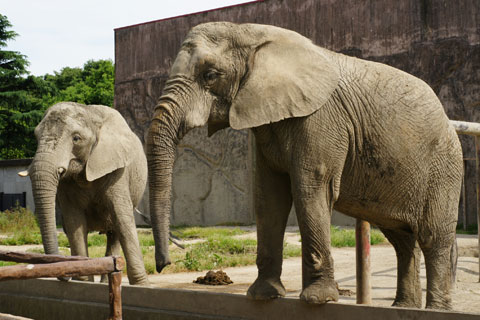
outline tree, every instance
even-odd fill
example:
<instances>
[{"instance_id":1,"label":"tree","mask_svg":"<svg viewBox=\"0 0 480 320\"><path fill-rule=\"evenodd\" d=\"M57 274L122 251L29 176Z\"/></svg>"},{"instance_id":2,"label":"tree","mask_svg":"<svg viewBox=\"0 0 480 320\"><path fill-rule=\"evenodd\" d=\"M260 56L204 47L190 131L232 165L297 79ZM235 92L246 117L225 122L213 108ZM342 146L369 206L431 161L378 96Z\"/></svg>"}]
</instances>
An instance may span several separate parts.
<instances>
[{"instance_id":1,"label":"tree","mask_svg":"<svg viewBox=\"0 0 480 320\"><path fill-rule=\"evenodd\" d=\"M6 16L0 14L0 134L0 158L20 158L32 156L35 150L36 141L33 137L33 131L36 125L40 120L43 113L42 106L39 100L32 97L32 93L39 90L35 87L39 84L33 76L23 77L29 74L27 70L28 62L26 57L18 52L5 50L3 49L9 40L13 40L17 35L14 31L8 30L12 26ZM27 89L36 89L31 92Z\"/></svg>"},{"instance_id":2,"label":"tree","mask_svg":"<svg viewBox=\"0 0 480 320\"><path fill-rule=\"evenodd\" d=\"M114 66L112 60L89 60L84 64L83 68L75 68L65 67L59 72L54 72L54 75L45 75L45 81L49 82L58 90L56 94L55 101L69 101L87 104L97 104L113 106L114 82Z\"/></svg>"},{"instance_id":3,"label":"tree","mask_svg":"<svg viewBox=\"0 0 480 320\"><path fill-rule=\"evenodd\" d=\"M59 72L54 71L54 75L34 76L27 71L28 62L26 57L18 52L4 50L8 41L13 40L18 34L8 29L12 27L6 16L0 15L0 159L6 159L32 157L35 153L36 147L36 140L34 136L34 129L40 121L46 109L57 102L64 101L69 101L87 104L101 104L109 106L113 106L114 82L114 66L112 60L88 60L82 68L75 68L65 67Z\"/></svg>"}]
</instances>

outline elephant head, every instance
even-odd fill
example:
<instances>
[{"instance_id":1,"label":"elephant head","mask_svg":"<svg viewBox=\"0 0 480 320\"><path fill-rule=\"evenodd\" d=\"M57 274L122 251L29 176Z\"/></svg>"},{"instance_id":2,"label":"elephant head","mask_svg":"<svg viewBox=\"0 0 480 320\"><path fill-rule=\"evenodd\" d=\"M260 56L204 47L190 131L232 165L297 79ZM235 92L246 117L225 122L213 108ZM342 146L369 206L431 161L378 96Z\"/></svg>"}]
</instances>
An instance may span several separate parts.
<instances>
[{"instance_id":1,"label":"elephant head","mask_svg":"<svg viewBox=\"0 0 480 320\"><path fill-rule=\"evenodd\" d=\"M149 172L150 211L156 246L156 265L159 272L170 263L168 252L169 221L172 174L176 144L190 129L208 124L208 135L212 134L218 130L229 126L235 129L252 128L279 121L286 118L307 116L323 106L339 83L339 73L331 59L331 53L312 44L309 40L294 32L272 26L248 24L240 25L220 22L203 24L195 27L188 34L181 47L157 105L147 136L147 156Z\"/></svg>"},{"instance_id":2,"label":"elephant head","mask_svg":"<svg viewBox=\"0 0 480 320\"><path fill-rule=\"evenodd\" d=\"M73 179L79 182L88 183L96 180L115 170L127 166L130 157L126 156L130 151L129 134L125 121L117 111L105 106L87 106L75 103L63 102L55 105L48 109L42 120L35 130L38 145L35 156L27 172L19 173L24 176L30 175L35 205L35 211L40 227L45 253L50 254L58 254L58 247L55 216L55 202L58 183L64 179Z\"/></svg>"}]
</instances>

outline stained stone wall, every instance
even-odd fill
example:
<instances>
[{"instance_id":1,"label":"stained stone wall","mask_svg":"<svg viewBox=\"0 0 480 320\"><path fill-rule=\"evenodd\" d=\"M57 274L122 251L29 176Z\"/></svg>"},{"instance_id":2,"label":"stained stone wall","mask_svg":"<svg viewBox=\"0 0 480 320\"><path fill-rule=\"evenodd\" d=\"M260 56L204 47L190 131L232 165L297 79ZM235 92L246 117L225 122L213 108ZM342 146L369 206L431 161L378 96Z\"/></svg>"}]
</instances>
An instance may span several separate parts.
<instances>
[{"instance_id":1,"label":"stained stone wall","mask_svg":"<svg viewBox=\"0 0 480 320\"><path fill-rule=\"evenodd\" d=\"M451 119L480 122L480 0L364 0L265 0L227 8L132 26L115 30L115 60L116 65L115 106L123 115L134 131L143 139L155 105L182 40L190 28L202 22L217 21L247 22L270 24L294 30L310 38L317 44L335 51L385 63L401 69L421 78L431 85L444 104L445 110ZM188 134L177 149L178 157L174 171L174 202L172 216L174 224L214 224L224 222L238 222L249 223L253 221L252 191L252 139L248 131L240 132L229 129L221 131L211 138L206 137L205 128L200 128ZM466 174L465 211L460 209L460 220L472 225L476 221L474 157L473 138L462 137L465 158Z\"/></svg>"}]
</instances>

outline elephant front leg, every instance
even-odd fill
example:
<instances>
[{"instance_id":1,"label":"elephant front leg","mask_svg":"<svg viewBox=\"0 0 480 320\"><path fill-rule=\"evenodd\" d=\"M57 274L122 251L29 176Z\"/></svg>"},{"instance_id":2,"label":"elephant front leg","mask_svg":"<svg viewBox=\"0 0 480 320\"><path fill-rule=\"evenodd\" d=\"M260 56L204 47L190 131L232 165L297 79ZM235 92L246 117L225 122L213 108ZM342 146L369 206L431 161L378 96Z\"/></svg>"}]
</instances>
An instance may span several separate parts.
<instances>
[{"instance_id":1,"label":"elephant front leg","mask_svg":"<svg viewBox=\"0 0 480 320\"><path fill-rule=\"evenodd\" d=\"M63 224L67 237L69 241L71 254L73 256L81 256L88 257L88 236L87 223L86 218L83 212L79 210L72 209L72 206L68 206L62 213ZM92 275L90 276L85 276L73 277L74 280L87 281L94 282L94 276Z\"/></svg>"},{"instance_id":2,"label":"elephant front leg","mask_svg":"<svg viewBox=\"0 0 480 320\"><path fill-rule=\"evenodd\" d=\"M120 192L114 192L118 197L111 197L116 200L113 204L113 216L115 232L118 234L121 246L126 259L128 280L130 284L135 285L149 285L149 284L139 243L133 212L133 206L129 199L130 198L119 196Z\"/></svg>"},{"instance_id":3,"label":"elephant front leg","mask_svg":"<svg viewBox=\"0 0 480 320\"><path fill-rule=\"evenodd\" d=\"M107 231L106 235L107 239L106 251L105 256L118 256L121 254L121 250L119 238L117 232L111 231ZM107 283L108 281L108 276L107 274L103 274L102 276L101 274L101 282L103 283Z\"/></svg>"},{"instance_id":4,"label":"elephant front leg","mask_svg":"<svg viewBox=\"0 0 480 320\"><path fill-rule=\"evenodd\" d=\"M263 157L258 153L257 158L256 182L255 205L257 228L257 257L258 277L248 290L247 295L250 299L262 300L285 296L285 289L280 279L282 270L283 244L284 234L288 217L292 204L290 186L290 181L288 175L275 172L265 165Z\"/></svg>"},{"instance_id":5,"label":"elephant front leg","mask_svg":"<svg viewBox=\"0 0 480 320\"><path fill-rule=\"evenodd\" d=\"M338 301L339 293L334 278L333 260L330 251L330 223L334 197L332 188L328 186L316 186L312 183L300 182L294 188L294 203L296 211L302 239L302 285L303 289L300 296L301 299L309 303L323 304L329 301Z\"/></svg>"}]
</instances>

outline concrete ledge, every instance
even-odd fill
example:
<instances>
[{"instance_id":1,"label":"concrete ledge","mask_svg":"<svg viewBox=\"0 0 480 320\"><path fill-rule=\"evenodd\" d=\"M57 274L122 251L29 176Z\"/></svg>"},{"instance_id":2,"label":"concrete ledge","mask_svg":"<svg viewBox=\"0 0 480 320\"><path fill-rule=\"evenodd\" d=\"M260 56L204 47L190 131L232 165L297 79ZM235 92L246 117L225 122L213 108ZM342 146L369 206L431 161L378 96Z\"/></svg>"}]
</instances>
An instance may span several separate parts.
<instances>
[{"instance_id":1,"label":"concrete ledge","mask_svg":"<svg viewBox=\"0 0 480 320\"><path fill-rule=\"evenodd\" d=\"M248 300L244 295L225 294L182 290L127 286L122 287L123 311L124 319L172 319L176 320L199 319L370 319L411 319L440 320L449 319L462 320L479 319L479 314L472 314L412 309L376 307L331 303L322 306L308 305L296 299L288 298L262 302ZM108 288L106 284L74 282L67 283L48 279L34 279L36 280L8 281L0 283L0 312L38 319L84 319L89 320L106 319L109 313L108 296Z\"/></svg>"}]
</instances>

